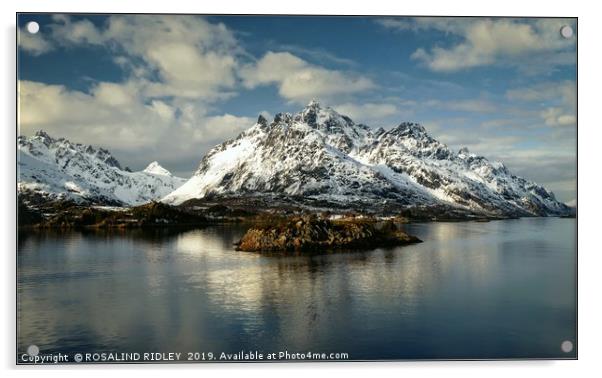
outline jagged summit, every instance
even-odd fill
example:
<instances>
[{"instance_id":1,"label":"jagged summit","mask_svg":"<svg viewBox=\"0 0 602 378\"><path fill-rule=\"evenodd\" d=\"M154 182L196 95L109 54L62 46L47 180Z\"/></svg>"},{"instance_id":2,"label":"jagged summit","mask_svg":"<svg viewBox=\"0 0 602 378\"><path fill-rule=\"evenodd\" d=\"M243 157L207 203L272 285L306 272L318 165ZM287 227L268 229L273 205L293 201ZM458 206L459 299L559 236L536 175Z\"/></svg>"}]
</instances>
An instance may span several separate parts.
<instances>
[{"instance_id":1,"label":"jagged summit","mask_svg":"<svg viewBox=\"0 0 602 378\"><path fill-rule=\"evenodd\" d=\"M184 183L185 179L175 177L156 162L151 163L144 171L132 172L122 169L120 163L108 150L78 143L74 143L64 138L54 138L44 131L40 130L30 137L18 136L18 188L20 195L33 194L52 199L68 199L89 203L124 205L140 204L163 197Z\"/></svg>"},{"instance_id":2,"label":"jagged summit","mask_svg":"<svg viewBox=\"0 0 602 378\"><path fill-rule=\"evenodd\" d=\"M344 117L334 109L330 107L322 107L318 101L314 99L309 102L294 118L299 121L299 120L305 122L311 126L315 126L329 119L335 119ZM346 117L345 123L352 121Z\"/></svg>"},{"instance_id":3,"label":"jagged summit","mask_svg":"<svg viewBox=\"0 0 602 378\"><path fill-rule=\"evenodd\" d=\"M161 166L157 161L153 161L142 171L144 172L157 175L172 176L171 172Z\"/></svg>"},{"instance_id":4,"label":"jagged summit","mask_svg":"<svg viewBox=\"0 0 602 378\"><path fill-rule=\"evenodd\" d=\"M38 130L34 135L34 136L44 138L50 140L54 140L43 130Z\"/></svg>"},{"instance_id":5,"label":"jagged summit","mask_svg":"<svg viewBox=\"0 0 602 378\"><path fill-rule=\"evenodd\" d=\"M315 98L314 98L307 104L306 108L319 108L320 106L320 105L319 101Z\"/></svg>"},{"instance_id":6,"label":"jagged summit","mask_svg":"<svg viewBox=\"0 0 602 378\"><path fill-rule=\"evenodd\" d=\"M421 124L410 122L403 122L389 132L399 135L407 135L418 136L426 134L426 130Z\"/></svg>"},{"instance_id":7,"label":"jagged summit","mask_svg":"<svg viewBox=\"0 0 602 378\"><path fill-rule=\"evenodd\" d=\"M258 117L257 124L258 124L263 127L266 127L268 125L268 121L264 116L260 114Z\"/></svg>"},{"instance_id":8,"label":"jagged summit","mask_svg":"<svg viewBox=\"0 0 602 378\"><path fill-rule=\"evenodd\" d=\"M430 135L422 125L406 121L391 130L372 129L313 100L297 114L278 113L270 124L262 115L255 125L234 139L216 146L203 157L196 172L188 182L164 198L165 202L178 204L190 199L209 196L240 197L248 196L289 197L301 202L308 201L339 206L369 207L378 205L384 207L446 206L489 215L543 215L562 214L567 210L566 206L556 201L552 193L534 183L513 175L501 164L465 151L456 153Z\"/></svg>"}]
</instances>

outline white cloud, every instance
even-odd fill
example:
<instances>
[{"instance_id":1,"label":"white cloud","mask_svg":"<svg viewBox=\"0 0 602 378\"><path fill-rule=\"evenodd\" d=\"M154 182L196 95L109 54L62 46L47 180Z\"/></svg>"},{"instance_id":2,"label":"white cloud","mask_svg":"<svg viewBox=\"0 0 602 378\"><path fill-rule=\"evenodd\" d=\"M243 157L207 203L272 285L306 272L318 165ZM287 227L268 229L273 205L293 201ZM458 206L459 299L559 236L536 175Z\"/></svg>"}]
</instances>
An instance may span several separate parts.
<instances>
[{"instance_id":1,"label":"white cloud","mask_svg":"<svg viewBox=\"0 0 602 378\"><path fill-rule=\"evenodd\" d=\"M19 125L23 134L31 134L39 129L44 129L55 135L82 140L109 147L127 148L125 147L137 148L144 147L154 142L158 134L165 132L168 127L157 114L141 102L129 96L126 89L127 85L121 86L108 83L101 83L93 89L91 93L70 90L61 85L51 85L28 81L19 81L19 100L18 109Z\"/></svg>"},{"instance_id":2,"label":"white cloud","mask_svg":"<svg viewBox=\"0 0 602 378\"><path fill-rule=\"evenodd\" d=\"M498 64L520 67L524 72L535 73L548 71L555 65L574 64L576 55L571 49L575 46L574 39L568 40L561 37L559 31L561 26L574 23L570 20L556 19L542 19L535 21L504 19L423 18L412 19L381 19L377 22L386 28L403 31L436 30L459 37L460 41L447 47L437 46L417 49L410 57L423 63L431 70L441 72L452 72L474 67Z\"/></svg>"},{"instance_id":3,"label":"white cloud","mask_svg":"<svg viewBox=\"0 0 602 378\"><path fill-rule=\"evenodd\" d=\"M150 106L151 109L165 122L169 122L174 120L175 118L176 109L175 108L160 100L152 100Z\"/></svg>"},{"instance_id":4,"label":"white cloud","mask_svg":"<svg viewBox=\"0 0 602 378\"><path fill-rule=\"evenodd\" d=\"M46 39L41 33L32 34L23 29L18 29L17 35L18 37L18 47L23 50L35 56L40 55L52 50L53 46L51 42Z\"/></svg>"},{"instance_id":5,"label":"white cloud","mask_svg":"<svg viewBox=\"0 0 602 378\"><path fill-rule=\"evenodd\" d=\"M544 119L546 125L551 126L564 126L575 125L576 121L575 115L571 114L565 114L563 108L557 107L549 107L544 110L540 113L542 118Z\"/></svg>"},{"instance_id":6,"label":"white cloud","mask_svg":"<svg viewBox=\"0 0 602 378\"><path fill-rule=\"evenodd\" d=\"M97 26L87 19L76 20L64 15L53 16L54 23L49 25L50 32L48 38L51 42L30 37L21 42L22 47L30 51L40 54L48 51L55 46L103 46L109 49L111 54L117 55L116 63L129 70L133 77L140 81L140 88L147 97L158 97L171 96L203 99L209 101L224 98L223 90L231 90L236 83L236 70L238 63L238 55L242 53L232 32L222 24L213 24L203 18L195 16L139 15L115 15L108 18L104 25Z\"/></svg>"},{"instance_id":7,"label":"white cloud","mask_svg":"<svg viewBox=\"0 0 602 378\"><path fill-rule=\"evenodd\" d=\"M368 78L349 74L338 70L331 70L312 65L288 52L268 52L259 60L255 63L244 67L241 71L242 82L248 89L263 85L277 85L281 96L290 101L301 103L305 103L313 98L328 99L338 95L347 95L371 89L375 87L374 83Z\"/></svg>"},{"instance_id":8,"label":"white cloud","mask_svg":"<svg viewBox=\"0 0 602 378\"><path fill-rule=\"evenodd\" d=\"M499 110L499 106L485 98L464 99L454 100L444 100L434 99L423 101L410 100L397 97L382 98L382 102L365 102L367 103L347 102L332 106L341 114L347 115L355 121L364 123L370 126L387 128L398 124L403 121L408 121L416 119L416 111L430 113L434 110L448 110L457 112L476 113L492 113ZM459 120L462 124L466 123L464 118L454 118L454 120ZM453 120L448 117L448 121Z\"/></svg>"},{"instance_id":9,"label":"white cloud","mask_svg":"<svg viewBox=\"0 0 602 378\"><path fill-rule=\"evenodd\" d=\"M353 60L345 58L338 56L327 50L317 47L309 48L296 45L287 44L283 44L278 46L278 50L283 50L300 56L304 56L315 62L325 63L327 62L350 67L356 67L357 63Z\"/></svg>"},{"instance_id":10,"label":"white cloud","mask_svg":"<svg viewBox=\"0 0 602 378\"><path fill-rule=\"evenodd\" d=\"M58 43L62 45L83 44L94 44L96 45L104 43L106 39L91 21L87 19L83 19L74 21L67 15L54 15L52 18L54 23L47 26L50 28L52 37Z\"/></svg>"},{"instance_id":11,"label":"white cloud","mask_svg":"<svg viewBox=\"0 0 602 378\"><path fill-rule=\"evenodd\" d=\"M567 80L560 82L549 82L541 83L527 87L511 89L506 92L506 96L509 100L517 102L538 102L543 109L538 113L547 126L576 126L576 121L577 95L575 82Z\"/></svg>"},{"instance_id":12,"label":"white cloud","mask_svg":"<svg viewBox=\"0 0 602 378\"><path fill-rule=\"evenodd\" d=\"M203 121L203 128L197 130L196 135L196 140L204 140L215 141L215 143L220 143L224 141L224 134L225 132L231 136L237 135L250 127L255 123L255 119L247 117L240 117L229 114L222 114L224 115L208 117Z\"/></svg>"},{"instance_id":13,"label":"white cloud","mask_svg":"<svg viewBox=\"0 0 602 378\"><path fill-rule=\"evenodd\" d=\"M98 82L92 89L92 95L99 103L110 106L116 107L125 106L123 107L131 106L134 102L138 101L138 95L136 86L132 82L121 84L112 83L106 82Z\"/></svg>"},{"instance_id":14,"label":"white cloud","mask_svg":"<svg viewBox=\"0 0 602 378\"><path fill-rule=\"evenodd\" d=\"M222 98L221 91L233 89L236 80L235 71L237 64L237 55L240 51L232 33L221 24L212 24L199 17L152 16L118 17L114 16L109 19L109 24L105 32L105 38L120 44L125 54L142 59L146 64L147 72L137 67L139 75L143 74L146 80L147 95L153 97L174 96L192 98L201 98L209 101ZM153 78L153 71L158 72L159 80Z\"/></svg>"},{"instance_id":15,"label":"white cloud","mask_svg":"<svg viewBox=\"0 0 602 378\"><path fill-rule=\"evenodd\" d=\"M506 96L509 100L520 101L544 101L561 99L566 104L569 106L576 106L576 85L574 81L566 80L567 81L555 82L546 82L526 87L517 88L511 89L506 92Z\"/></svg>"}]
</instances>

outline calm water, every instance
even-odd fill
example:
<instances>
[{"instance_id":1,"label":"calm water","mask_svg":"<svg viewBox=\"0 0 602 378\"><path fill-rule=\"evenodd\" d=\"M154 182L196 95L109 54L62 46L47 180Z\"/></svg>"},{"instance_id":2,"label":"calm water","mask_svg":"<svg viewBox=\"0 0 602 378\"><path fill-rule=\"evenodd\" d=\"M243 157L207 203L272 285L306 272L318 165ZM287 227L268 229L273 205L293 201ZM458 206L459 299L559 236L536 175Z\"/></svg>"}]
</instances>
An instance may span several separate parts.
<instances>
[{"instance_id":1,"label":"calm water","mask_svg":"<svg viewBox=\"0 0 602 378\"><path fill-rule=\"evenodd\" d=\"M70 233L36 233L19 235L18 269L18 346L21 353L31 344L37 344L43 352L193 352L234 353L244 350L306 352L347 352L350 359L574 357L576 352L565 353L559 348L563 340L575 341L575 219L508 219L508 221L416 224L406 226L407 230L426 241L421 244L392 249L310 256L272 256L234 251L232 245L245 231L239 227L216 227L182 232Z\"/></svg>"}]
</instances>

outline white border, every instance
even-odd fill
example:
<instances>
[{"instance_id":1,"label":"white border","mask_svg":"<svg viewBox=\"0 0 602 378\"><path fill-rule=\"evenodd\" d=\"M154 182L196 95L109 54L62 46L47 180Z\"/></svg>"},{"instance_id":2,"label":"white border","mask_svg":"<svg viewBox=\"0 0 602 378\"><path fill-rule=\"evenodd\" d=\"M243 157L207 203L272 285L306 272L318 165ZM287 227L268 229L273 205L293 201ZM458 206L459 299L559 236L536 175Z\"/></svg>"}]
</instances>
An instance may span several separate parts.
<instances>
[{"instance_id":1,"label":"white border","mask_svg":"<svg viewBox=\"0 0 602 378\"><path fill-rule=\"evenodd\" d=\"M528 2L523 0L508 0L492 2L462 0L446 1L425 0L393 3L392 1L376 0L358 2L344 1L304 0L293 3L281 1L220 1L212 2L172 0L164 1L126 2L121 0L85 1L56 0L43 2L32 0L6 1L0 2L2 23L2 53L0 58L2 81L0 106L4 121L2 128L2 167L3 183L0 187L0 208L3 213L0 226L0 238L3 242L3 279L1 322L3 328L0 355L5 376L39 374L52 377L79 376L83 373L90 376L104 376L109 373L120 377L141 369L146 377L163 377L172 369L178 374L195 376L212 374L230 376L305 376L309 374L344 374L350 377L413 374L424 376L459 375L463 377L504 377L524 373L554 377L589 375L600 370L596 361L602 357L600 326L602 317L600 301L602 249L599 242L602 189L600 166L602 162L602 146L600 109L602 105L600 70L600 14L593 5L571 1ZM235 364L174 366L170 365L67 367L14 367L15 331L15 186L15 17L15 11L83 12L187 13L249 13L356 14L445 15L555 16L579 17L579 192L579 361L477 362L414 362L287 364Z\"/></svg>"}]
</instances>

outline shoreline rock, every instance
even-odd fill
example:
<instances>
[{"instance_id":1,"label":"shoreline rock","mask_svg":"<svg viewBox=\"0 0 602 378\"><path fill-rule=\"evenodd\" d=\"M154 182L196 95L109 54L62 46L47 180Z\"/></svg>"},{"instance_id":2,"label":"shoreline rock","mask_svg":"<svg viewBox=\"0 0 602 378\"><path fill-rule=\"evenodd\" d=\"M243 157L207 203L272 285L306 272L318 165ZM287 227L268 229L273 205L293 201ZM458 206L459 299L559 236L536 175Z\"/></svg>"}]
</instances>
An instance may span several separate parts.
<instances>
[{"instance_id":1,"label":"shoreline rock","mask_svg":"<svg viewBox=\"0 0 602 378\"><path fill-rule=\"evenodd\" d=\"M34 209L19 202L19 227L27 227L39 229L71 229L94 228L135 228L204 226L211 224L206 217L200 214L190 212L158 202L152 202L142 205L127 208L107 209L91 206L81 206L77 204L68 202L54 204L57 206Z\"/></svg>"}]
</instances>

